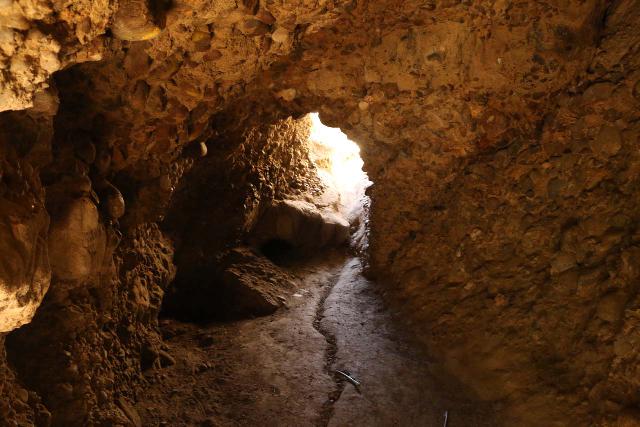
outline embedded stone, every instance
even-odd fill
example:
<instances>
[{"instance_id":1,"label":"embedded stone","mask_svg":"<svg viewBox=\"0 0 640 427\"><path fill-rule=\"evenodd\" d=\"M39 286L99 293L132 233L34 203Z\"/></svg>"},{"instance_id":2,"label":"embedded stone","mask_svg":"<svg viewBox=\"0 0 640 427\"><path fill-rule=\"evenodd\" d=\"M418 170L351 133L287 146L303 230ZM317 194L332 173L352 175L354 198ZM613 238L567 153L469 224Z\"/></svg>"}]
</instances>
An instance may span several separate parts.
<instances>
[{"instance_id":1,"label":"embedded stone","mask_svg":"<svg viewBox=\"0 0 640 427\"><path fill-rule=\"evenodd\" d=\"M289 39L289 32L283 27L278 27L271 35L271 39L276 42L279 43L284 43L288 41Z\"/></svg>"},{"instance_id":2,"label":"embedded stone","mask_svg":"<svg viewBox=\"0 0 640 427\"><path fill-rule=\"evenodd\" d=\"M219 59L224 55L219 50L213 49L204 54L204 59L207 61L214 61Z\"/></svg>"},{"instance_id":3,"label":"embedded stone","mask_svg":"<svg viewBox=\"0 0 640 427\"><path fill-rule=\"evenodd\" d=\"M108 215L111 219L117 220L123 216L125 212L125 202L122 195L118 189L114 185L109 185L105 191L105 196L103 196L104 202L106 206L106 211Z\"/></svg>"},{"instance_id":4,"label":"embedded stone","mask_svg":"<svg viewBox=\"0 0 640 427\"><path fill-rule=\"evenodd\" d=\"M263 35L269 33L269 26L261 21L253 19L245 20L243 27L243 31L246 35L253 36L258 36Z\"/></svg>"},{"instance_id":5,"label":"embedded stone","mask_svg":"<svg viewBox=\"0 0 640 427\"><path fill-rule=\"evenodd\" d=\"M576 262L575 255L565 252L558 252L551 261L551 274L559 274L571 269L576 266Z\"/></svg>"},{"instance_id":6,"label":"embedded stone","mask_svg":"<svg viewBox=\"0 0 640 427\"><path fill-rule=\"evenodd\" d=\"M120 39L130 41L140 41L153 39L159 35L161 31L159 27L154 23L153 16L145 0L120 0L119 7L114 17L112 28L113 35Z\"/></svg>"},{"instance_id":7,"label":"embedded stone","mask_svg":"<svg viewBox=\"0 0 640 427\"><path fill-rule=\"evenodd\" d=\"M58 279L67 281L80 282L99 272L102 264L106 243L106 235L100 222L97 208L91 199L87 197L82 197L69 202L52 221L49 237L49 254L53 275Z\"/></svg>"},{"instance_id":8,"label":"embedded stone","mask_svg":"<svg viewBox=\"0 0 640 427\"><path fill-rule=\"evenodd\" d=\"M284 89L276 93L276 97L277 96L287 102L292 102L295 98L297 93L296 89L290 88L286 89Z\"/></svg>"},{"instance_id":9,"label":"embedded stone","mask_svg":"<svg viewBox=\"0 0 640 427\"><path fill-rule=\"evenodd\" d=\"M617 127L607 125L601 128L598 134L591 144L591 147L594 152L601 157L610 157L616 155L620 150L622 146L622 135L620 131Z\"/></svg>"},{"instance_id":10,"label":"embedded stone","mask_svg":"<svg viewBox=\"0 0 640 427\"><path fill-rule=\"evenodd\" d=\"M264 23L268 25L273 25L276 21L275 17L267 10L261 7L255 15L255 17Z\"/></svg>"},{"instance_id":11,"label":"embedded stone","mask_svg":"<svg viewBox=\"0 0 640 427\"><path fill-rule=\"evenodd\" d=\"M207 146L205 142L200 142L199 145L200 153L200 157L204 157L207 155L208 151L208 150Z\"/></svg>"},{"instance_id":12,"label":"embedded stone","mask_svg":"<svg viewBox=\"0 0 640 427\"><path fill-rule=\"evenodd\" d=\"M607 322L614 323L620 320L623 316L626 303L626 297L620 292L613 292L602 297L597 306L596 313L599 318Z\"/></svg>"},{"instance_id":13,"label":"embedded stone","mask_svg":"<svg viewBox=\"0 0 640 427\"><path fill-rule=\"evenodd\" d=\"M201 52L205 52L209 50L211 41L211 37L210 33L202 31L195 31L192 35L191 39L194 44L195 50Z\"/></svg>"}]
</instances>

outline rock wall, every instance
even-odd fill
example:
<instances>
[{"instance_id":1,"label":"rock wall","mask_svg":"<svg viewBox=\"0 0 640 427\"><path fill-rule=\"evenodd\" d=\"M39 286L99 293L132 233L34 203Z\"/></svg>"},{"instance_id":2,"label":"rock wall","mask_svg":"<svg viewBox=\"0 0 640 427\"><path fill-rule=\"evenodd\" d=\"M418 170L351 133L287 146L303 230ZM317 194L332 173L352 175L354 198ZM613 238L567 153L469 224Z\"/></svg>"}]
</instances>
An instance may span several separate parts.
<instances>
[{"instance_id":1,"label":"rock wall","mask_svg":"<svg viewBox=\"0 0 640 427\"><path fill-rule=\"evenodd\" d=\"M0 250L4 254L0 263L0 334L14 329L30 321L49 287L51 273L46 249L49 217L44 205L44 192L37 169L46 159L47 150L50 142L46 130L50 124L50 117L24 113L1 113L0 121ZM42 129L46 131L40 138L36 136Z\"/></svg>"},{"instance_id":2,"label":"rock wall","mask_svg":"<svg viewBox=\"0 0 640 427\"><path fill-rule=\"evenodd\" d=\"M499 101L496 93L487 93L486 111L478 115L470 101L469 132L475 130L479 151L445 169L434 164L425 170L419 159L424 152L417 148L418 138L385 167L384 174L372 174L377 185L372 194L372 264L379 274L397 283L400 303L411 318L411 326L454 374L470 385L482 399L509 401L507 413L514 424L539 425L568 414L584 422L626 422L637 417L636 373L637 295L637 227L638 207L633 196L637 186L638 98L637 89L638 73L637 37L632 29L638 18L638 2L617 2L608 9L593 57L563 90L554 91L554 97L524 109L510 105L507 118L493 107L497 102L503 112L505 98ZM552 61L537 59L542 72ZM523 125L518 116L527 114L532 123ZM531 93L545 97L547 92Z\"/></svg>"},{"instance_id":3,"label":"rock wall","mask_svg":"<svg viewBox=\"0 0 640 427\"><path fill-rule=\"evenodd\" d=\"M8 365L4 348L4 335L0 339L3 348L0 354L0 393L2 397L0 404L0 414L5 425L49 425L51 418L51 414L41 402L37 394L22 387L16 379L13 371Z\"/></svg>"},{"instance_id":4,"label":"rock wall","mask_svg":"<svg viewBox=\"0 0 640 427\"><path fill-rule=\"evenodd\" d=\"M54 95L40 93L36 107L26 111L0 113L0 250L2 254L0 261L0 391L2 397L0 407L0 418L9 425L26 425L37 422L45 426L51 415L41 403L37 394L27 391L17 379L7 361L4 345L6 333L31 321L50 286L51 272L48 254L48 230L50 218L45 206L45 194L38 170L49 161L52 132L52 120L57 108L57 99Z\"/></svg>"},{"instance_id":5,"label":"rock wall","mask_svg":"<svg viewBox=\"0 0 640 427\"><path fill-rule=\"evenodd\" d=\"M103 35L116 8L116 2L105 0L95 2L88 0L75 1L72 3L23 0L11 0L0 3L0 63L4 73L0 81L0 111L13 110L23 110L32 107L38 103L38 97L46 94L50 85L50 78L52 74L71 64L102 59L104 48L104 39Z\"/></svg>"},{"instance_id":6,"label":"rock wall","mask_svg":"<svg viewBox=\"0 0 640 427\"><path fill-rule=\"evenodd\" d=\"M33 321L9 335L7 343L8 359L15 368L20 380L43 397L43 403L52 411L52 425L126 425L129 421L121 405L117 405L118 400L129 397L140 380L143 371L159 365L159 355L162 349L157 327L157 319L164 288L172 279L175 271L172 261L173 252L171 242L166 239L156 225L150 224L129 231L113 257L94 253L103 263L91 268L88 275L80 279L59 278L54 274L51 289ZM74 234L79 241L82 235Z\"/></svg>"},{"instance_id":7,"label":"rock wall","mask_svg":"<svg viewBox=\"0 0 640 427\"><path fill-rule=\"evenodd\" d=\"M375 38L362 37L352 16L345 17L344 28L357 28L342 38L326 34L305 38L311 50L304 53L312 63L314 44L335 55L325 55L308 75L294 65L282 79L297 90L300 105L319 109L326 124L339 126L363 146L367 172L375 183L371 191L371 273L395 286L389 287L413 328L442 362L484 399L504 401L509 423L540 425L569 413L586 423L633 419L636 402L633 392L633 319L636 308L636 279L633 264L636 206L630 194L635 186L638 39L632 28L638 23L638 2L584 2L571 8L531 3L481 5L433 3L433 13L403 10L383 17L366 8ZM588 228L593 221L600 224L598 231Z\"/></svg>"},{"instance_id":8,"label":"rock wall","mask_svg":"<svg viewBox=\"0 0 640 427\"><path fill-rule=\"evenodd\" d=\"M432 348L455 374L473 386L479 396L488 399L518 400L518 416L538 417L527 421L537 425L573 409L587 420L585 412L618 412L637 406L636 359L638 291L638 205L633 195L639 183L637 108L633 107L631 82L623 79L590 84L578 93L560 96L558 109L547 117L537 140L513 143L509 146L474 158L460 168L460 172L422 207L426 218L406 235L406 241L393 256L393 273L398 274L403 304Z\"/></svg>"}]
</instances>

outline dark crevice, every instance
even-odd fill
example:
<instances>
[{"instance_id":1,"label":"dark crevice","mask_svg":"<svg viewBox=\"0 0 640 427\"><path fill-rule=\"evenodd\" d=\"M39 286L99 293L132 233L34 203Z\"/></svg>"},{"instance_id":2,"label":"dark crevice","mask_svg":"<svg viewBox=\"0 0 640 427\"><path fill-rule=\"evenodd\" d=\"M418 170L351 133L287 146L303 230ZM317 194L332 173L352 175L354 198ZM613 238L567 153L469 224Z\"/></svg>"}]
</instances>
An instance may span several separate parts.
<instances>
[{"instance_id":1,"label":"dark crevice","mask_svg":"<svg viewBox=\"0 0 640 427\"><path fill-rule=\"evenodd\" d=\"M260 246L260 251L264 256L277 265L285 265L296 256L296 250L290 242L282 239L271 239Z\"/></svg>"}]
</instances>

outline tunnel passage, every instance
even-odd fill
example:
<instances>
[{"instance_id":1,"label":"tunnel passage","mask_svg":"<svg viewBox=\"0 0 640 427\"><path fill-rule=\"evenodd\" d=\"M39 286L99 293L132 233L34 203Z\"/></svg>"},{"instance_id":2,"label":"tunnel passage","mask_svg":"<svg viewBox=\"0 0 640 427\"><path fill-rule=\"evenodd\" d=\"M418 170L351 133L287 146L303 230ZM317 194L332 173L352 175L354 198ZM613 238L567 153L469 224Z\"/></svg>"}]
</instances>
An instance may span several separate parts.
<instances>
[{"instance_id":1,"label":"tunnel passage","mask_svg":"<svg viewBox=\"0 0 640 427\"><path fill-rule=\"evenodd\" d=\"M356 220L362 213L360 207L365 199L365 189L370 184L363 170L357 147L338 130L324 127L315 113L297 120L289 119L266 126L261 124L253 130L242 129L224 136L226 143L212 145L210 154L184 178L184 184L179 188L165 223L169 232L177 236L176 258L177 274L164 299L163 316L202 321L266 314L278 308L286 298L288 280L282 278L278 268L316 256L325 249L349 245L351 224L361 224ZM264 281L249 277L247 272L255 270L251 264L260 264L264 270ZM246 156L254 156L251 167L257 175L246 178ZM240 295L250 295L256 307L240 302ZM260 189L264 182L263 176L271 179L270 187ZM226 164L238 164L238 168L223 168L220 158ZM234 156L242 157L243 163L234 163ZM263 193L263 197L255 197L256 193ZM264 301L257 303L261 294ZM272 176L276 170L281 176Z\"/></svg>"},{"instance_id":2,"label":"tunnel passage","mask_svg":"<svg viewBox=\"0 0 640 427\"><path fill-rule=\"evenodd\" d=\"M351 223L356 224L369 182L364 174L357 147L338 130L324 127L315 113L296 120L291 118L268 125L260 124L222 134L217 144L209 144L209 154L187 174L178 188L163 227L175 237L177 274L163 301L163 316L200 321L225 319L268 314L282 305L290 291L286 275L277 267L303 261L331 248L349 245ZM257 277L253 273L258 265L263 270Z\"/></svg>"},{"instance_id":3,"label":"tunnel passage","mask_svg":"<svg viewBox=\"0 0 640 427\"><path fill-rule=\"evenodd\" d=\"M324 248L350 244L352 228L366 222L366 213L364 207L368 201L365 191L371 184L363 169L363 162L359 154L359 147L339 129L327 127L321 122L317 113L313 113L308 116L311 120L311 127L309 139L309 154L321 183L321 188L313 194L307 194L302 197L274 200L266 204L251 231L247 240L255 247L270 250L279 249L302 258Z\"/></svg>"}]
</instances>

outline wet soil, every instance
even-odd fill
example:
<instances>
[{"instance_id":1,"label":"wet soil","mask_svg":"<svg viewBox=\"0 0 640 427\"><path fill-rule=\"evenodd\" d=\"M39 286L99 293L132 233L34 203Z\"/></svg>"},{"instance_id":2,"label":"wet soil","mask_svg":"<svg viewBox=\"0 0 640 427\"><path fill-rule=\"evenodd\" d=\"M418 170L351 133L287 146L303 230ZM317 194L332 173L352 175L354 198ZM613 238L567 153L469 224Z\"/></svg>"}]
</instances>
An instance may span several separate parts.
<instances>
[{"instance_id":1,"label":"wet soil","mask_svg":"<svg viewBox=\"0 0 640 427\"><path fill-rule=\"evenodd\" d=\"M288 299L288 307L271 316L229 323L197 325L168 320L162 322L163 332L170 350L169 367L149 374L148 383L138 394L137 408L145 426L444 426L446 413L448 426L473 426L496 425L490 407L466 397L463 389L440 373L428 357L414 346L382 302L374 285L362 276L359 259L336 252L316 261L285 267L296 277L298 288ZM359 382L357 388L336 370L343 371Z\"/></svg>"}]
</instances>

